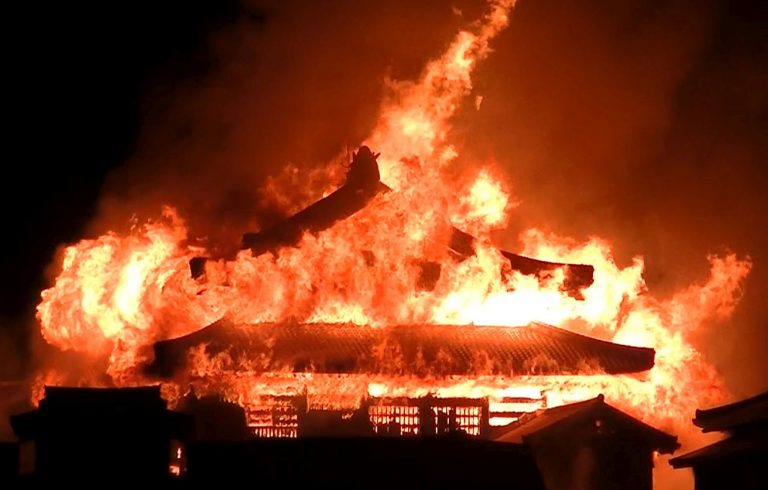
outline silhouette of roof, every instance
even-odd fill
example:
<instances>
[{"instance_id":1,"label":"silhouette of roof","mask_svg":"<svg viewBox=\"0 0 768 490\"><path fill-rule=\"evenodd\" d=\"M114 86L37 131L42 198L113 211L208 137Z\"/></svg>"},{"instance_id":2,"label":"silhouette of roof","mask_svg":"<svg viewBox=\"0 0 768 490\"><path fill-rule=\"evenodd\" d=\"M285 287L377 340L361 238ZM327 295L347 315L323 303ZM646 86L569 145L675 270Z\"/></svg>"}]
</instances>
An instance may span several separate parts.
<instances>
[{"instance_id":1,"label":"silhouette of roof","mask_svg":"<svg viewBox=\"0 0 768 490\"><path fill-rule=\"evenodd\" d=\"M768 421L768 390L753 397L722 406L704 410L700 409L696 410L696 414L693 422L705 432L731 430L739 426L751 424L757 422L764 422Z\"/></svg>"},{"instance_id":2,"label":"silhouette of roof","mask_svg":"<svg viewBox=\"0 0 768 490\"><path fill-rule=\"evenodd\" d=\"M379 170L376 160L379 154L374 154L368 147L362 146L354 155L344 185L298 212L279 221L257 232L247 232L242 236L241 249L251 249L254 256L286 246L296 246L304 232L316 232L329 228L338 222L349 218L366 207L370 201L378 195L392 191L389 187L379 181ZM520 255L500 249L501 254L508 259L512 268L526 275L536 275L558 269L562 269L565 275L564 290L577 296L578 291L591 285L593 281L594 267L587 264L567 264L541 260ZM475 237L454 227L450 242L445 245L460 257L466 258L475 254L474 243ZM190 262L190 269L194 278L203 274L206 257L195 257Z\"/></svg>"},{"instance_id":3,"label":"silhouette of roof","mask_svg":"<svg viewBox=\"0 0 768 490\"><path fill-rule=\"evenodd\" d=\"M756 438L728 438L718 442L680 456L670 460L670 464L675 468L682 468L694 466L712 461L735 458L741 458L761 453L768 457L768 437Z\"/></svg>"},{"instance_id":4,"label":"silhouette of roof","mask_svg":"<svg viewBox=\"0 0 768 490\"><path fill-rule=\"evenodd\" d=\"M634 434L648 441L652 448L662 453L672 453L678 448L677 437L659 430L639 420L606 403L602 394L593 399L548 409L523 416L519 421L511 425L509 430L496 437L497 441L520 444L546 437L550 435L556 437L568 428L587 424L599 431L605 426L604 421L610 419L616 422L623 432Z\"/></svg>"},{"instance_id":5,"label":"silhouette of roof","mask_svg":"<svg viewBox=\"0 0 768 490\"><path fill-rule=\"evenodd\" d=\"M698 409L693 420L694 424L702 428L702 432L721 431L731 432L731 436L723 440L670 460L670 464L676 468L690 467L711 462L739 458L759 457L766 461L768 457L768 392L764 392L753 397L722 406L704 410Z\"/></svg>"},{"instance_id":6,"label":"silhouette of roof","mask_svg":"<svg viewBox=\"0 0 768 490\"><path fill-rule=\"evenodd\" d=\"M78 387L44 386L44 397L40 402L40 408L55 406L76 408L93 407L108 405L117 405L124 406L129 405L134 408L140 406L155 408L159 407L166 408L166 402L161 396L159 385L148 386L116 388L108 387Z\"/></svg>"},{"instance_id":7,"label":"silhouette of roof","mask_svg":"<svg viewBox=\"0 0 768 490\"><path fill-rule=\"evenodd\" d=\"M130 430L143 424L149 427L149 422L167 425L173 433L187 432L192 419L183 414L167 410L167 403L161 396L159 386L150 386L119 388L90 388L45 386L44 397L40 401L37 409L11 416L11 424L15 434L21 440L35 439L40 433L55 430L59 432L83 430L76 428L86 426L92 432L103 426L103 430L114 430L118 427Z\"/></svg>"},{"instance_id":8,"label":"silhouette of roof","mask_svg":"<svg viewBox=\"0 0 768 490\"><path fill-rule=\"evenodd\" d=\"M599 340L547 325L536 323L518 327L426 325L406 325L375 327L345 324L235 324L223 319L201 330L180 338L155 343L155 363L150 367L150 371L170 376L176 368L183 366L190 349L203 345L211 355L226 350L234 361L260 359L260 365L252 369L267 371L282 370L342 373L440 374L445 375L477 374L536 375L609 373L613 374L646 371L654 365L654 349L627 346ZM423 373L417 366L425 366Z\"/></svg>"}]
</instances>

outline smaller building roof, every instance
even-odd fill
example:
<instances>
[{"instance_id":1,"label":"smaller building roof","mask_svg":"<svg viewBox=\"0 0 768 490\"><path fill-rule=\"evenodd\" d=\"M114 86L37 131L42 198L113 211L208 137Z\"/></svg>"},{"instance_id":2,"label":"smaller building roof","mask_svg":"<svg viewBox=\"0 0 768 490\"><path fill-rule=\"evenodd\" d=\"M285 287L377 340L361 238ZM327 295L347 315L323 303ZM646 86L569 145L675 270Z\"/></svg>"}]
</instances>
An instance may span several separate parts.
<instances>
[{"instance_id":1,"label":"smaller building roof","mask_svg":"<svg viewBox=\"0 0 768 490\"><path fill-rule=\"evenodd\" d=\"M728 438L670 460L670 464L676 468L682 468L696 466L736 458L742 459L752 457L768 458L768 391L752 397L722 406L704 410L698 409L692 423L701 428L703 432L722 431L727 431L731 433Z\"/></svg>"},{"instance_id":2,"label":"smaller building roof","mask_svg":"<svg viewBox=\"0 0 768 490\"><path fill-rule=\"evenodd\" d=\"M84 387L44 386L44 398L40 400L40 408L55 406L59 408L68 407L94 407L107 405L114 406L129 405L133 408L139 407L166 408L166 401L162 398L159 384L149 386L127 387L116 388L112 387Z\"/></svg>"},{"instance_id":3,"label":"smaller building roof","mask_svg":"<svg viewBox=\"0 0 768 490\"><path fill-rule=\"evenodd\" d=\"M149 386L117 388L63 387L45 386L45 396L40 401L37 409L11 416L10 421L14 432L18 439L23 441L35 439L42 433L73 431L79 434L96 434L101 430L119 430L126 432L163 427L173 434L185 434L190 431L191 421L190 416L168 410L166 401L161 397L159 385Z\"/></svg>"},{"instance_id":4,"label":"smaller building roof","mask_svg":"<svg viewBox=\"0 0 768 490\"><path fill-rule=\"evenodd\" d=\"M693 423L702 429L703 432L720 431L729 431L741 426L749 425L761 422L768 422L768 390L753 397L729 404L705 410L697 409Z\"/></svg>"},{"instance_id":5,"label":"smaller building roof","mask_svg":"<svg viewBox=\"0 0 768 490\"><path fill-rule=\"evenodd\" d=\"M755 455L761 453L768 456L768 438L763 437L757 438L729 438L672 459L668 462L675 468L682 468L696 466L710 462Z\"/></svg>"},{"instance_id":6,"label":"smaller building roof","mask_svg":"<svg viewBox=\"0 0 768 490\"><path fill-rule=\"evenodd\" d=\"M496 438L497 441L513 443L526 443L534 439L540 438L574 425L589 424L599 429L604 419L610 419L620 426L622 431L629 435L647 440L650 446L661 453L673 453L679 446L676 436L670 435L647 424L606 403L602 394L595 398L581 402L565 405L536 412L523 417L508 430Z\"/></svg>"}]
</instances>

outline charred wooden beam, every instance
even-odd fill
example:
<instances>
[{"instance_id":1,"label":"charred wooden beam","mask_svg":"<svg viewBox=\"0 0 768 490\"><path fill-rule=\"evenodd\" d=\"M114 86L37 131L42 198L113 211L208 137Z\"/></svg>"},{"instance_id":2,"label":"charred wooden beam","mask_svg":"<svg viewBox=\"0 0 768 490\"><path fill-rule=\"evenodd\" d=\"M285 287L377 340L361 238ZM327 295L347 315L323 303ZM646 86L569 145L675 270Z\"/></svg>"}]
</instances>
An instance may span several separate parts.
<instances>
[{"instance_id":1,"label":"charred wooden beam","mask_svg":"<svg viewBox=\"0 0 768 490\"><path fill-rule=\"evenodd\" d=\"M568 291L574 292L590 286L593 282L594 266L582 264L572 264L544 261L517 254L504 250L500 250L501 254L508 259L512 268L525 275L534 275L540 277L557 269L563 268L565 275L564 288ZM474 255L474 237L454 227L449 247L458 254L466 257Z\"/></svg>"},{"instance_id":2,"label":"charred wooden beam","mask_svg":"<svg viewBox=\"0 0 768 490\"><path fill-rule=\"evenodd\" d=\"M355 154L350 166L345 183L337 190L295 214L262 231L245 233L242 238L241 249L251 249L254 256L285 246L296 245L304 232L317 232L329 228L338 222L350 217L365 207L376 195L390 189L379 181L379 173L376 157L367 146L363 146Z\"/></svg>"},{"instance_id":3,"label":"charred wooden beam","mask_svg":"<svg viewBox=\"0 0 768 490\"><path fill-rule=\"evenodd\" d=\"M241 245L242 250L250 249L254 256L286 246L296 246L304 232L318 232L331 227L336 223L350 217L362 209L376 196L391 189L379 181L380 176L375 154L367 146L362 146L355 154L349 168L345 182L340 188L295 214L259 232L247 232L242 236ZM205 270L205 263L211 258L207 257L195 257L190 260L190 273L193 278L201 277Z\"/></svg>"},{"instance_id":4,"label":"charred wooden beam","mask_svg":"<svg viewBox=\"0 0 768 490\"><path fill-rule=\"evenodd\" d=\"M242 238L241 249L251 249L254 256L286 246L296 246L304 232L318 232L331 227L336 223L352 216L361 210L376 196L391 189L379 181L380 176L375 154L367 146L362 146L355 154L350 166L345 183L339 189L273 226L258 232L245 233ZM592 284L594 268L590 265L549 262L530 258L501 249L502 254L509 260L512 268L524 274L542 276L562 267L566 276L564 288L574 294ZM454 227L452 237L448 247L462 259L474 255L474 237ZM425 264L425 273L419 282L422 288L434 283L435 275L440 276L434 269L440 264ZM198 277L204 273L206 257L196 257L190 261L190 270L193 277Z\"/></svg>"}]
</instances>

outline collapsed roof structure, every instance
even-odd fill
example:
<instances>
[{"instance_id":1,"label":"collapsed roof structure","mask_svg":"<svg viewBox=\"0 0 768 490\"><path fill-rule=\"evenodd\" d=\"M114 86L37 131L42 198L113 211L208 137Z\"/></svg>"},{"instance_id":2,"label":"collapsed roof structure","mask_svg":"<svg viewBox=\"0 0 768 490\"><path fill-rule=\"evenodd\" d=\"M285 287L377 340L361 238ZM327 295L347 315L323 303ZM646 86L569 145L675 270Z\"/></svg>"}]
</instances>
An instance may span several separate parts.
<instances>
[{"instance_id":1,"label":"collapsed roof structure","mask_svg":"<svg viewBox=\"0 0 768 490\"><path fill-rule=\"evenodd\" d=\"M377 195L392 191L389 187L380 182L378 165L376 161L377 156L366 146L362 146L354 155L344 184L333 192L293 215L259 232L248 232L243 235L241 245L242 250L249 250L256 256L286 246L295 246L305 232L316 233L331 227L336 223L351 217L366 207ZM526 275L540 276L557 269L562 269L565 273L564 288L573 294L577 294L579 290L592 284L594 269L591 265L579 264L567 264L540 260L504 250L499 251L508 260L512 269ZM474 237L453 226L450 242L445 244L459 261L474 255ZM192 277L198 277L204 274L207 257L195 257L190 264ZM427 274L439 273L439 269L426 268Z\"/></svg>"}]
</instances>

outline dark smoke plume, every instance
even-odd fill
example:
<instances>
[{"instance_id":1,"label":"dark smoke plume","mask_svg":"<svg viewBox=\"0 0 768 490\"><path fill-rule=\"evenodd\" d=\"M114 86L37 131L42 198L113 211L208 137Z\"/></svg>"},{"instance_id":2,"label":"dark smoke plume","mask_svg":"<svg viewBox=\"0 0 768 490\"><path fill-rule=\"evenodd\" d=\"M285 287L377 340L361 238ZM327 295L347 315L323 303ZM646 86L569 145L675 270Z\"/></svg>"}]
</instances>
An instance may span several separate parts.
<instances>
[{"instance_id":1,"label":"dark smoke plume","mask_svg":"<svg viewBox=\"0 0 768 490\"><path fill-rule=\"evenodd\" d=\"M721 2L546 2L519 2L512 24L497 40L495 53L481 69L477 89L484 97L480 111L468 110L461 130L471 137L474 159L492 155L504 166L522 203L513 217L512 230L535 226L583 239L596 234L612 241L620 261L639 254L646 258L646 279L652 292L665 294L706 276L708 254L731 251L752 257L755 266L746 286L746 294L733 319L710 329L696 342L719 369L736 396L745 396L768 387L768 322L762 302L768 292L768 172L766 165L768 88L768 10L764 3L743 1ZM516 233L506 235L513 244Z\"/></svg>"},{"instance_id":2,"label":"dark smoke plume","mask_svg":"<svg viewBox=\"0 0 768 490\"><path fill-rule=\"evenodd\" d=\"M768 290L768 171L765 167L767 66L764 5L749 1L569 2L519 1L510 25L493 44L495 50L476 75L475 94L484 97L478 111L470 98L456 124L455 137L462 143L465 166L494 159L505 169L522 205L513 214L510 231L500 238L512 249L517 231L532 225L582 239L596 234L612 241L620 262L639 254L646 258L648 286L656 293L668 293L707 275L706 255L730 250L753 258L755 264L745 298L734 319L704 334L697 342L721 371L736 394L749 394L767 386L766 323L761 301ZM162 84L163 72L147 79L141 136L134 156L108 180L98 227L126 222L131 213L156 213L164 202L177 206L190 225L191 234L214 246L231 247L243 232L275 219L282 213L257 192L267 177L279 174L288 163L307 173L362 141L374 123L386 80L414 78L427 59L437 54L457 29L483 11L481 2L341 2L251 2L238 17L208 36L204 54L210 61L202 75Z\"/></svg>"}]
</instances>

